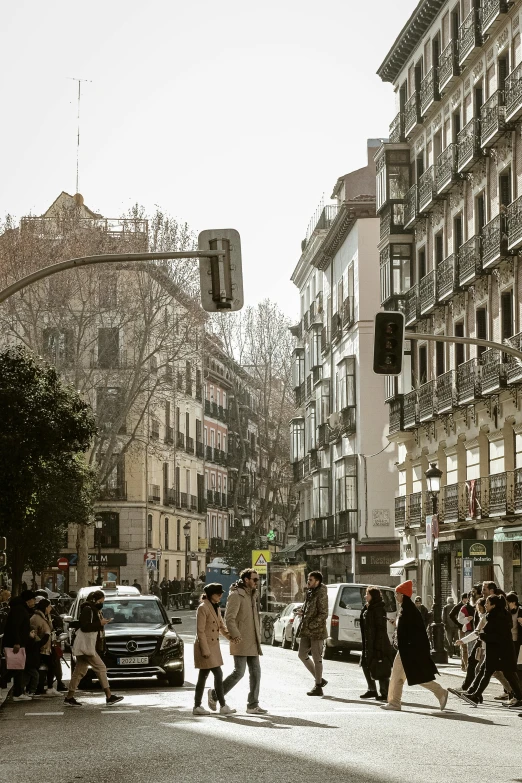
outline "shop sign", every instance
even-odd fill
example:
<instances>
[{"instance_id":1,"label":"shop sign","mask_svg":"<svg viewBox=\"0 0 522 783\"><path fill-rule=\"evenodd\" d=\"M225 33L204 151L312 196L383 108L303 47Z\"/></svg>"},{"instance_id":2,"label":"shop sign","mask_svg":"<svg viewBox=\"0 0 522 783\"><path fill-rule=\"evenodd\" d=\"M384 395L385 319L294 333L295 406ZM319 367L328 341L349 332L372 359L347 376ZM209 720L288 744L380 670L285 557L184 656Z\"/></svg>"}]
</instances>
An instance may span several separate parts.
<instances>
[{"instance_id":1,"label":"shop sign","mask_svg":"<svg viewBox=\"0 0 522 783\"><path fill-rule=\"evenodd\" d=\"M367 553L364 555L358 555L359 563L359 569L360 573L388 573L390 567L395 561L397 557L397 552L391 553L380 553Z\"/></svg>"},{"instance_id":2,"label":"shop sign","mask_svg":"<svg viewBox=\"0 0 522 783\"><path fill-rule=\"evenodd\" d=\"M463 540L462 545L463 559L473 559L474 565L493 564L493 540Z\"/></svg>"},{"instance_id":3,"label":"shop sign","mask_svg":"<svg viewBox=\"0 0 522 783\"><path fill-rule=\"evenodd\" d=\"M99 564L102 566L127 566L127 553L102 553L100 562L98 559L98 553L88 553L88 562L89 566L96 566ZM59 557L68 559L69 566L77 566L78 562L78 557L76 553L67 553L62 555Z\"/></svg>"}]
</instances>

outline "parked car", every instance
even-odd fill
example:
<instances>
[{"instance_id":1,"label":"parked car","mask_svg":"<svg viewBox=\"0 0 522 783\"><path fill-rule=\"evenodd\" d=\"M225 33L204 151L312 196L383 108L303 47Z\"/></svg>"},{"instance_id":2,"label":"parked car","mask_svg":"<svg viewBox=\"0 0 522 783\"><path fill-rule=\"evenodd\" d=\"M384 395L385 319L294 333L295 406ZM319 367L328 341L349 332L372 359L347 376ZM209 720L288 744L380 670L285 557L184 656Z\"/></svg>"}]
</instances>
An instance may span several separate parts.
<instances>
[{"instance_id":1,"label":"parked car","mask_svg":"<svg viewBox=\"0 0 522 783\"><path fill-rule=\"evenodd\" d=\"M297 617L295 613L303 604L294 602L287 605L274 619L272 637L272 646L276 646L280 645L287 650L292 646L292 631L293 625Z\"/></svg>"},{"instance_id":2,"label":"parked car","mask_svg":"<svg viewBox=\"0 0 522 783\"><path fill-rule=\"evenodd\" d=\"M327 628L328 636L325 641L324 658L330 658L341 650L349 651L362 649L362 643L360 627L360 615L364 602L367 584L343 583L327 584L328 598L328 611ZM396 619L397 609L394 588L378 586L382 593L388 618L390 621ZM391 640L395 626L389 621L387 630Z\"/></svg>"},{"instance_id":3,"label":"parked car","mask_svg":"<svg viewBox=\"0 0 522 783\"><path fill-rule=\"evenodd\" d=\"M120 678L155 677L166 680L170 686L182 687L184 680L184 644L174 629L174 625L181 624L181 618L168 616L160 600L155 596L140 595L138 590L130 586L117 586L113 589L104 589L106 597L103 610L104 617L113 621L105 626L105 637L106 649L102 655L110 679ZM93 588L81 588L71 608L70 615L61 616L68 627L70 641L72 645L82 605ZM94 674L90 669L87 678L92 681ZM73 668L75 655L70 654Z\"/></svg>"}]
</instances>

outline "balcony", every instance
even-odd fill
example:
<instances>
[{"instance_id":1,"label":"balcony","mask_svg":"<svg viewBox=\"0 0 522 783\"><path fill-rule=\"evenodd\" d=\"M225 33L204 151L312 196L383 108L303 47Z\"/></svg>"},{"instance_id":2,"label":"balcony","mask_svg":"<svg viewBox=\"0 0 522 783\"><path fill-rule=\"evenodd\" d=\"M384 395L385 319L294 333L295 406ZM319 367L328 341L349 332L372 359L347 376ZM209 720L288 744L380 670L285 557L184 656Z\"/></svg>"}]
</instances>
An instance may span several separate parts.
<instances>
[{"instance_id":1,"label":"balcony","mask_svg":"<svg viewBox=\"0 0 522 783\"><path fill-rule=\"evenodd\" d=\"M454 143L448 145L444 151L438 156L436 166L436 184L437 194L441 195L450 190L453 184L459 180L457 169L458 145Z\"/></svg>"},{"instance_id":2,"label":"balcony","mask_svg":"<svg viewBox=\"0 0 522 783\"><path fill-rule=\"evenodd\" d=\"M522 246L522 196L507 206L507 220L508 242L508 250L510 251L518 249Z\"/></svg>"},{"instance_id":3,"label":"balcony","mask_svg":"<svg viewBox=\"0 0 522 783\"><path fill-rule=\"evenodd\" d=\"M186 448L185 447L185 438L183 433L179 432L177 432L176 441L177 448L182 449Z\"/></svg>"},{"instance_id":4,"label":"balcony","mask_svg":"<svg viewBox=\"0 0 522 783\"><path fill-rule=\"evenodd\" d=\"M479 519L487 518L489 514L488 510L489 506L488 492L489 486L489 477L484 478L471 479L464 482L465 500L465 510L466 520Z\"/></svg>"},{"instance_id":5,"label":"balcony","mask_svg":"<svg viewBox=\"0 0 522 783\"><path fill-rule=\"evenodd\" d=\"M332 343L340 339L342 335L342 326L341 313L337 312L333 314L331 320L331 337Z\"/></svg>"},{"instance_id":6,"label":"balcony","mask_svg":"<svg viewBox=\"0 0 522 783\"><path fill-rule=\"evenodd\" d=\"M184 509L188 509L189 507L189 495L186 493L180 493L179 498L180 496L180 508Z\"/></svg>"},{"instance_id":7,"label":"balcony","mask_svg":"<svg viewBox=\"0 0 522 783\"><path fill-rule=\"evenodd\" d=\"M456 370L451 370L439 376L436 380L436 386L437 406L438 414L440 415L452 412L456 405L457 401L456 374Z\"/></svg>"},{"instance_id":8,"label":"balcony","mask_svg":"<svg viewBox=\"0 0 522 783\"><path fill-rule=\"evenodd\" d=\"M178 493L175 487L167 489L166 495L166 499L164 500L164 504L175 507L179 506L179 502Z\"/></svg>"},{"instance_id":9,"label":"balcony","mask_svg":"<svg viewBox=\"0 0 522 783\"><path fill-rule=\"evenodd\" d=\"M505 96L506 118L507 122L515 122L522 114L522 62L507 76L505 83Z\"/></svg>"},{"instance_id":10,"label":"balcony","mask_svg":"<svg viewBox=\"0 0 522 783\"><path fill-rule=\"evenodd\" d=\"M395 498L395 528L399 528L402 529L406 527L406 501L407 499L405 495Z\"/></svg>"},{"instance_id":11,"label":"balcony","mask_svg":"<svg viewBox=\"0 0 522 783\"><path fill-rule=\"evenodd\" d=\"M474 7L459 27L458 42L459 64L461 68L464 64L468 62L473 53L476 48L481 46L482 42L480 30L480 10Z\"/></svg>"},{"instance_id":12,"label":"balcony","mask_svg":"<svg viewBox=\"0 0 522 783\"><path fill-rule=\"evenodd\" d=\"M421 81L420 88L420 103L421 115L426 115L434 103L438 102L440 99L438 84L438 71L437 67L432 67Z\"/></svg>"},{"instance_id":13,"label":"balcony","mask_svg":"<svg viewBox=\"0 0 522 783\"><path fill-rule=\"evenodd\" d=\"M436 196L435 170L434 166L430 166L420 177L418 182L419 202L419 212L423 212L433 206Z\"/></svg>"},{"instance_id":14,"label":"balcony","mask_svg":"<svg viewBox=\"0 0 522 783\"><path fill-rule=\"evenodd\" d=\"M457 167L459 173L468 172L482 157L480 120L475 118L468 122L464 128L459 132L457 137L458 151L458 162Z\"/></svg>"},{"instance_id":15,"label":"balcony","mask_svg":"<svg viewBox=\"0 0 522 783\"><path fill-rule=\"evenodd\" d=\"M174 442L174 432L173 428L169 426L165 426L165 435L164 442L167 444L173 444Z\"/></svg>"},{"instance_id":16,"label":"balcony","mask_svg":"<svg viewBox=\"0 0 522 783\"><path fill-rule=\"evenodd\" d=\"M403 415L403 420L404 430L414 429L418 424L417 390L413 390L404 396Z\"/></svg>"},{"instance_id":17,"label":"balcony","mask_svg":"<svg viewBox=\"0 0 522 783\"><path fill-rule=\"evenodd\" d=\"M347 435L348 434L352 434L356 432L356 406L351 406L345 408L341 410L340 424L340 428L341 434Z\"/></svg>"},{"instance_id":18,"label":"balcony","mask_svg":"<svg viewBox=\"0 0 522 783\"><path fill-rule=\"evenodd\" d=\"M482 353L481 360L482 369L481 370L481 390L483 395L493 394L497 393L507 385L507 363L504 358L505 356L502 352L496 349L488 349Z\"/></svg>"},{"instance_id":19,"label":"balcony","mask_svg":"<svg viewBox=\"0 0 522 783\"><path fill-rule=\"evenodd\" d=\"M196 440L196 456L201 459L204 459L204 446L203 442Z\"/></svg>"},{"instance_id":20,"label":"balcony","mask_svg":"<svg viewBox=\"0 0 522 783\"><path fill-rule=\"evenodd\" d=\"M434 379L420 386L418 390L419 410L419 422L421 423L433 420L437 415L438 411L437 400L437 382Z\"/></svg>"},{"instance_id":21,"label":"balcony","mask_svg":"<svg viewBox=\"0 0 522 783\"><path fill-rule=\"evenodd\" d=\"M481 146L487 148L493 146L499 137L510 128L506 120L505 95L504 90L497 90L483 105L481 109Z\"/></svg>"},{"instance_id":22,"label":"balcony","mask_svg":"<svg viewBox=\"0 0 522 783\"><path fill-rule=\"evenodd\" d=\"M439 91L441 95L445 89L452 84L455 78L459 75L458 54L458 45L456 40L451 40L440 55L438 68L439 84Z\"/></svg>"},{"instance_id":23,"label":"balcony","mask_svg":"<svg viewBox=\"0 0 522 783\"><path fill-rule=\"evenodd\" d=\"M522 362L514 357L509 355L507 366L507 380L508 384L517 384L522 383ZM512 336L507 342L513 347L517 348L518 350L522 350L522 333Z\"/></svg>"},{"instance_id":24,"label":"balcony","mask_svg":"<svg viewBox=\"0 0 522 783\"><path fill-rule=\"evenodd\" d=\"M419 94L418 92L414 92L405 105L404 110L404 128L405 136L408 137L412 134L416 127L421 121L421 116Z\"/></svg>"},{"instance_id":25,"label":"balcony","mask_svg":"<svg viewBox=\"0 0 522 783\"><path fill-rule=\"evenodd\" d=\"M192 437L188 436L186 438L186 452L190 454L194 454L194 440Z\"/></svg>"},{"instance_id":26,"label":"balcony","mask_svg":"<svg viewBox=\"0 0 522 783\"><path fill-rule=\"evenodd\" d=\"M160 486L158 485L148 484L148 501L154 503L159 503L161 500Z\"/></svg>"},{"instance_id":27,"label":"balcony","mask_svg":"<svg viewBox=\"0 0 522 783\"><path fill-rule=\"evenodd\" d=\"M517 468L514 472L514 477L513 481L514 485L514 513L518 514L522 513L522 468Z\"/></svg>"},{"instance_id":28,"label":"balcony","mask_svg":"<svg viewBox=\"0 0 522 783\"><path fill-rule=\"evenodd\" d=\"M295 400L295 404L297 408L304 404L306 396L305 391L305 382L303 382L294 390Z\"/></svg>"},{"instance_id":29,"label":"balcony","mask_svg":"<svg viewBox=\"0 0 522 783\"><path fill-rule=\"evenodd\" d=\"M420 317L420 303L418 289L418 285L415 285L407 291L406 296L405 317L407 326L411 325L417 321Z\"/></svg>"},{"instance_id":30,"label":"balcony","mask_svg":"<svg viewBox=\"0 0 522 783\"><path fill-rule=\"evenodd\" d=\"M382 240L391 235L400 234L404 232L405 213L405 203L394 203L386 206L380 211L380 239Z\"/></svg>"},{"instance_id":31,"label":"balcony","mask_svg":"<svg viewBox=\"0 0 522 783\"><path fill-rule=\"evenodd\" d=\"M389 434L392 435L404 430L404 418L403 397L402 394L399 398L391 400L389 404Z\"/></svg>"},{"instance_id":32,"label":"balcony","mask_svg":"<svg viewBox=\"0 0 522 783\"><path fill-rule=\"evenodd\" d=\"M328 338L328 330L325 325L321 331L321 336L320 340L321 346L321 352L323 355L328 352L330 346Z\"/></svg>"},{"instance_id":33,"label":"balcony","mask_svg":"<svg viewBox=\"0 0 522 783\"><path fill-rule=\"evenodd\" d=\"M489 476L489 517L505 516L509 513L513 513L514 507L514 480L513 472L503 472Z\"/></svg>"},{"instance_id":34,"label":"balcony","mask_svg":"<svg viewBox=\"0 0 522 783\"><path fill-rule=\"evenodd\" d=\"M437 302L436 289L436 272L433 270L421 279L419 287L420 295L420 312L421 316L431 313L435 307Z\"/></svg>"},{"instance_id":35,"label":"balcony","mask_svg":"<svg viewBox=\"0 0 522 783\"><path fill-rule=\"evenodd\" d=\"M502 15L506 14L508 10L508 4L507 0L482 0L482 22L481 27L482 35L485 36L490 34L501 19Z\"/></svg>"},{"instance_id":36,"label":"balcony","mask_svg":"<svg viewBox=\"0 0 522 783\"><path fill-rule=\"evenodd\" d=\"M465 243L460 248L458 254L458 278L460 287L467 287L473 284L482 272L482 239L480 235L474 235Z\"/></svg>"},{"instance_id":37,"label":"balcony","mask_svg":"<svg viewBox=\"0 0 522 783\"><path fill-rule=\"evenodd\" d=\"M325 448L329 443L330 439L330 435L328 425L325 423L319 425L317 429L317 447L320 449Z\"/></svg>"},{"instance_id":38,"label":"balcony","mask_svg":"<svg viewBox=\"0 0 522 783\"><path fill-rule=\"evenodd\" d=\"M418 201L418 187L415 183L407 192L404 207L404 229L411 228L419 216Z\"/></svg>"},{"instance_id":39,"label":"balcony","mask_svg":"<svg viewBox=\"0 0 522 783\"><path fill-rule=\"evenodd\" d=\"M437 300L440 304L452 298L454 294L458 291L459 286L458 279L458 269L457 256L453 253L437 265Z\"/></svg>"},{"instance_id":40,"label":"balcony","mask_svg":"<svg viewBox=\"0 0 522 783\"><path fill-rule=\"evenodd\" d=\"M422 492L411 493L409 497L409 527L420 528L423 524L423 513Z\"/></svg>"},{"instance_id":41,"label":"balcony","mask_svg":"<svg viewBox=\"0 0 522 783\"><path fill-rule=\"evenodd\" d=\"M482 266L483 270L491 269L499 264L500 262L509 257L508 250L508 234L507 215L503 214L499 214L482 228Z\"/></svg>"},{"instance_id":42,"label":"balcony","mask_svg":"<svg viewBox=\"0 0 522 783\"><path fill-rule=\"evenodd\" d=\"M477 358L474 358L459 365L457 369L457 397L459 405L466 405L471 404L482 398L480 378L481 380L481 367Z\"/></svg>"},{"instance_id":43,"label":"balcony","mask_svg":"<svg viewBox=\"0 0 522 783\"><path fill-rule=\"evenodd\" d=\"M342 328L349 328L353 325L355 321L354 304L354 297L349 295L342 304L341 311Z\"/></svg>"},{"instance_id":44,"label":"balcony","mask_svg":"<svg viewBox=\"0 0 522 783\"><path fill-rule=\"evenodd\" d=\"M404 128L404 113L400 112L396 116L392 122L389 127L389 143L401 143L405 141Z\"/></svg>"},{"instance_id":45,"label":"balcony","mask_svg":"<svg viewBox=\"0 0 522 783\"><path fill-rule=\"evenodd\" d=\"M441 487L441 515L444 524L456 524L465 521L464 496L462 490L462 485L457 483Z\"/></svg>"}]
</instances>

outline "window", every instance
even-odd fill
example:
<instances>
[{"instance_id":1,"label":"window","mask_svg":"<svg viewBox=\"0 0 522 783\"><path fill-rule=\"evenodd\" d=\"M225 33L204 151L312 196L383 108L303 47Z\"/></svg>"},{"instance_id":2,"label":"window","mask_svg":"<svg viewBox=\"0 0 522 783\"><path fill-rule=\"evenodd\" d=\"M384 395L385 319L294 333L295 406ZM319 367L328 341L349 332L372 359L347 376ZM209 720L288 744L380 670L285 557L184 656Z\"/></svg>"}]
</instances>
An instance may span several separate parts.
<instances>
[{"instance_id":1,"label":"window","mask_svg":"<svg viewBox=\"0 0 522 783\"><path fill-rule=\"evenodd\" d=\"M74 334L72 330L52 327L43 330L43 353L46 359L54 364L59 365L70 363L73 358L73 348Z\"/></svg>"},{"instance_id":2,"label":"window","mask_svg":"<svg viewBox=\"0 0 522 783\"><path fill-rule=\"evenodd\" d=\"M123 412L124 402L124 397L123 390L117 387L98 387L96 391L96 408L97 422L100 428L106 431L112 429L119 420L119 432L125 431L125 422L121 420Z\"/></svg>"},{"instance_id":3,"label":"window","mask_svg":"<svg viewBox=\"0 0 522 783\"><path fill-rule=\"evenodd\" d=\"M489 474L494 475L505 472L505 443L504 438L500 438L500 439L489 442Z\"/></svg>"},{"instance_id":4,"label":"window","mask_svg":"<svg viewBox=\"0 0 522 783\"><path fill-rule=\"evenodd\" d=\"M104 327L98 329L98 367L105 369L117 368L119 365L119 327Z\"/></svg>"},{"instance_id":5,"label":"window","mask_svg":"<svg viewBox=\"0 0 522 783\"><path fill-rule=\"evenodd\" d=\"M147 518L147 546L149 549L152 547L153 529L153 519L152 515L149 514Z\"/></svg>"},{"instance_id":6,"label":"window","mask_svg":"<svg viewBox=\"0 0 522 783\"><path fill-rule=\"evenodd\" d=\"M355 372L355 358L347 358L337 366L337 404L336 409L341 410L356 405Z\"/></svg>"},{"instance_id":7,"label":"window","mask_svg":"<svg viewBox=\"0 0 522 783\"><path fill-rule=\"evenodd\" d=\"M475 199L475 230L476 234L480 234L481 231L485 224L485 196L483 192Z\"/></svg>"},{"instance_id":8,"label":"window","mask_svg":"<svg viewBox=\"0 0 522 783\"><path fill-rule=\"evenodd\" d=\"M418 280L420 281L426 274L426 251L424 247L418 251Z\"/></svg>"},{"instance_id":9,"label":"window","mask_svg":"<svg viewBox=\"0 0 522 783\"><path fill-rule=\"evenodd\" d=\"M170 560L166 559L164 561L164 575L165 579L169 580L170 579L169 568L169 561Z\"/></svg>"},{"instance_id":10,"label":"window","mask_svg":"<svg viewBox=\"0 0 522 783\"><path fill-rule=\"evenodd\" d=\"M119 514L114 512L100 512L99 515L103 520L103 526L101 530L101 547L119 547Z\"/></svg>"},{"instance_id":11,"label":"window","mask_svg":"<svg viewBox=\"0 0 522 783\"><path fill-rule=\"evenodd\" d=\"M435 237L435 263L437 267L444 259L444 241L443 232L439 232Z\"/></svg>"},{"instance_id":12,"label":"window","mask_svg":"<svg viewBox=\"0 0 522 783\"><path fill-rule=\"evenodd\" d=\"M480 308L476 310L476 338L481 339L487 340L487 312L486 308ZM477 354L479 358L486 349L485 346L477 346Z\"/></svg>"},{"instance_id":13,"label":"window","mask_svg":"<svg viewBox=\"0 0 522 783\"><path fill-rule=\"evenodd\" d=\"M347 457L335 463L335 492L336 512L352 511L356 511L358 506L357 499L357 468L356 457Z\"/></svg>"},{"instance_id":14,"label":"window","mask_svg":"<svg viewBox=\"0 0 522 783\"><path fill-rule=\"evenodd\" d=\"M187 411L185 417L185 434L187 438L190 437L190 415Z\"/></svg>"},{"instance_id":15,"label":"window","mask_svg":"<svg viewBox=\"0 0 522 783\"><path fill-rule=\"evenodd\" d=\"M165 516L164 525L164 547L167 551L170 547L169 546L169 518Z\"/></svg>"},{"instance_id":16,"label":"window","mask_svg":"<svg viewBox=\"0 0 522 783\"><path fill-rule=\"evenodd\" d=\"M454 252L458 252L458 251L463 243L463 224L462 215L458 215L454 220L453 248Z\"/></svg>"},{"instance_id":17,"label":"window","mask_svg":"<svg viewBox=\"0 0 522 783\"><path fill-rule=\"evenodd\" d=\"M180 551L181 547L181 521L178 519L176 523L176 550ZM179 566L179 562L178 560L178 564Z\"/></svg>"},{"instance_id":18,"label":"window","mask_svg":"<svg viewBox=\"0 0 522 783\"><path fill-rule=\"evenodd\" d=\"M465 352L464 350L465 346L457 343L455 346L455 363L457 367L465 361ZM455 336L464 337L464 322L459 323L455 324Z\"/></svg>"},{"instance_id":19,"label":"window","mask_svg":"<svg viewBox=\"0 0 522 783\"><path fill-rule=\"evenodd\" d=\"M295 463L304 458L304 420L300 418L298 419L294 419L291 423L291 462Z\"/></svg>"},{"instance_id":20,"label":"window","mask_svg":"<svg viewBox=\"0 0 522 783\"><path fill-rule=\"evenodd\" d=\"M501 294L501 333L502 341L513 336L513 294L511 290Z\"/></svg>"},{"instance_id":21,"label":"window","mask_svg":"<svg viewBox=\"0 0 522 783\"><path fill-rule=\"evenodd\" d=\"M351 610L362 610L363 606L362 589L358 587L353 587L349 586L342 589L339 605L340 609Z\"/></svg>"},{"instance_id":22,"label":"window","mask_svg":"<svg viewBox=\"0 0 522 783\"><path fill-rule=\"evenodd\" d=\"M329 470L320 470L313 475L313 491L312 495L313 511L313 517L318 518L323 518L330 515L329 484Z\"/></svg>"},{"instance_id":23,"label":"window","mask_svg":"<svg viewBox=\"0 0 522 783\"><path fill-rule=\"evenodd\" d=\"M436 342L436 373L437 377L445 373L445 352L444 343L440 342Z\"/></svg>"},{"instance_id":24,"label":"window","mask_svg":"<svg viewBox=\"0 0 522 783\"><path fill-rule=\"evenodd\" d=\"M104 273L100 279L99 290L99 305L100 309L114 309L117 305L117 275L113 273Z\"/></svg>"},{"instance_id":25,"label":"window","mask_svg":"<svg viewBox=\"0 0 522 783\"><path fill-rule=\"evenodd\" d=\"M421 385L427 382L427 346L424 345L419 348L419 374L418 381Z\"/></svg>"},{"instance_id":26,"label":"window","mask_svg":"<svg viewBox=\"0 0 522 783\"><path fill-rule=\"evenodd\" d=\"M316 412L315 403L311 403L306 410L306 451L308 452L316 448Z\"/></svg>"},{"instance_id":27,"label":"window","mask_svg":"<svg viewBox=\"0 0 522 783\"><path fill-rule=\"evenodd\" d=\"M509 169L502 173L499 178L499 195L500 203L501 207L507 207L511 202L511 170Z\"/></svg>"}]
</instances>

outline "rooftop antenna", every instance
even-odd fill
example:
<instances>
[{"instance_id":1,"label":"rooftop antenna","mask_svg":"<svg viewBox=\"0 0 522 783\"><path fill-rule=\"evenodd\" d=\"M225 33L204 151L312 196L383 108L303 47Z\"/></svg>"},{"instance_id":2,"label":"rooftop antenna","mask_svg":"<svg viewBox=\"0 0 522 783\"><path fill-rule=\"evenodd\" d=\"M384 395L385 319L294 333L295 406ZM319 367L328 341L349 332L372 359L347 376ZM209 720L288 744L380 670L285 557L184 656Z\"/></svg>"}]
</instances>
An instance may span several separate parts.
<instances>
[{"instance_id":1,"label":"rooftop antenna","mask_svg":"<svg viewBox=\"0 0 522 783\"><path fill-rule=\"evenodd\" d=\"M77 144L76 167L76 193L79 193L79 158L80 136L80 114L81 92L81 84L85 82L92 83L92 80L82 79L74 77L66 77L69 79L78 82L77 110Z\"/></svg>"}]
</instances>

